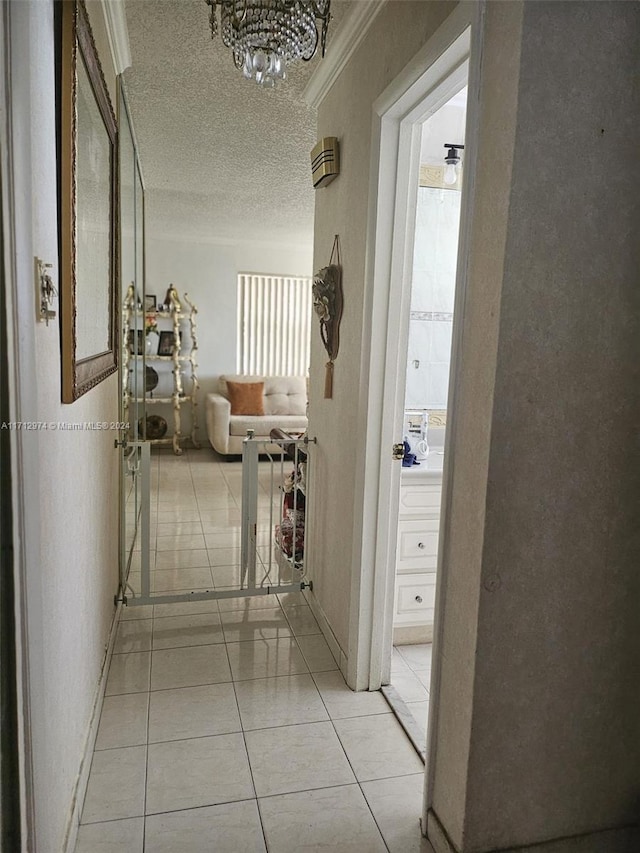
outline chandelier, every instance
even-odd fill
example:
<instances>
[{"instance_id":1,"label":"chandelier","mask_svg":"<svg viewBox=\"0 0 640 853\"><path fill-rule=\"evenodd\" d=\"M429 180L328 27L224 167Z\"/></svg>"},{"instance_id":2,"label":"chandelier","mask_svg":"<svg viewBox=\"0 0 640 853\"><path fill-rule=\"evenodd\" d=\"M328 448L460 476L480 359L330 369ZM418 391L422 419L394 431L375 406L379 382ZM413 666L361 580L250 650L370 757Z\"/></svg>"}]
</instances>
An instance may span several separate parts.
<instances>
[{"instance_id":1,"label":"chandelier","mask_svg":"<svg viewBox=\"0 0 640 853\"><path fill-rule=\"evenodd\" d=\"M220 6L220 27L223 44L232 49L235 66L242 71L246 78L253 79L262 86L272 88L278 80L286 79L286 66L298 60L309 61L315 54L319 40L324 57L327 31L330 18L330 0L205 0L211 6L210 21L212 39L217 35L219 26L215 7ZM321 30L319 35L316 21L320 22Z\"/></svg>"}]
</instances>

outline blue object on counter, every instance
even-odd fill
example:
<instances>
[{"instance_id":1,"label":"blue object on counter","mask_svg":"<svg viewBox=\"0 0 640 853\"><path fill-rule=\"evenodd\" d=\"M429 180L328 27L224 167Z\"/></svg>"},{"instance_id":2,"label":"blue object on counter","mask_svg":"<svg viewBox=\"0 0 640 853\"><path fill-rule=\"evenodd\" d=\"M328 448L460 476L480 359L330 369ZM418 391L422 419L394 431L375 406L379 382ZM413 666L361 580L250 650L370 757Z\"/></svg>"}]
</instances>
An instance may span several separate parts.
<instances>
[{"instance_id":1,"label":"blue object on counter","mask_svg":"<svg viewBox=\"0 0 640 853\"><path fill-rule=\"evenodd\" d=\"M402 462L402 467L412 467L420 464L416 458L416 454L411 452L411 448L409 442L405 440L403 443L404 449L404 454Z\"/></svg>"}]
</instances>

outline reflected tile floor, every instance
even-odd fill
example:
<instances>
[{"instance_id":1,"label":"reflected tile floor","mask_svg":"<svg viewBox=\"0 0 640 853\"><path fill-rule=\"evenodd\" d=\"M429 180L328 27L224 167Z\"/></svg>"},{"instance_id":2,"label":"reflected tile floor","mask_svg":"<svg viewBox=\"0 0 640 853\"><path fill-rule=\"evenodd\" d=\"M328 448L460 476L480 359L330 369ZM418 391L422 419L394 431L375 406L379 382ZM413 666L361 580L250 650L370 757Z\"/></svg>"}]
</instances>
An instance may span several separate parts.
<instances>
[{"instance_id":1,"label":"reflected tile floor","mask_svg":"<svg viewBox=\"0 0 640 853\"><path fill-rule=\"evenodd\" d=\"M393 648L391 671L391 686L406 708L418 728L412 726L412 730L415 734L416 745L423 753L426 743L426 734L429 706L429 699L432 653L432 643L427 644L397 645Z\"/></svg>"},{"instance_id":2,"label":"reflected tile floor","mask_svg":"<svg viewBox=\"0 0 640 853\"><path fill-rule=\"evenodd\" d=\"M424 766L380 693L353 693L346 684L302 593L124 608L111 666L75 853L312 853L324 851L359 853L426 853L431 849L419 832ZM163 453L153 454L157 552L202 551L202 534L208 551L233 549L239 544L239 463L219 463L210 451L189 452L179 459ZM173 571L189 573L188 560ZM217 528L221 512L229 521ZM219 498L226 495L228 503L221 508Z\"/></svg>"}]
</instances>

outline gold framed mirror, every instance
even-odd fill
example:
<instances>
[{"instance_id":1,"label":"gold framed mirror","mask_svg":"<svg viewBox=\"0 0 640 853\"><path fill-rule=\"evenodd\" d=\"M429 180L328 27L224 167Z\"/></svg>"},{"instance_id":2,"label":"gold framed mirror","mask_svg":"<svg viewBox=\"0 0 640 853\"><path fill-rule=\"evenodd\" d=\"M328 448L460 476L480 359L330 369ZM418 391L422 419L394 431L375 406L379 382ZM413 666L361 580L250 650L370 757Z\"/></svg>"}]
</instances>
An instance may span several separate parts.
<instances>
[{"instance_id":1,"label":"gold framed mirror","mask_svg":"<svg viewBox=\"0 0 640 853\"><path fill-rule=\"evenodd\" d=\"M70 404L117 370L116 281L116 171L117 131L116 120L97 53L85 5L79 0L61 0L60 105L60 291L62 378L62 401Z\"/></svg>"}]
</instances>

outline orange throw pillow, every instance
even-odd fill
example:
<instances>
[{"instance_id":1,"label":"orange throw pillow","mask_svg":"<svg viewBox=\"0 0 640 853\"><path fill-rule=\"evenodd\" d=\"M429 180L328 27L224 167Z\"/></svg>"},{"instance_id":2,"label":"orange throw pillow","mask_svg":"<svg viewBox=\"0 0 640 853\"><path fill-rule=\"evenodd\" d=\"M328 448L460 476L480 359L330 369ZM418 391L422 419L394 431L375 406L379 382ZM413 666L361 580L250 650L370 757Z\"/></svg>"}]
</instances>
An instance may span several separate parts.
<instances>
[{"instance_id":1,"label":"orange throw pillow","mask_svg":"<svg viewBox=\"0 0 640 853\"><path fill-rule=\"evenodd\" d=\"M264 416L264 411L263 398L264 382L235 382L227 381L228 394L231 405L231 415Z\"/></svg>"}]
</instances>

